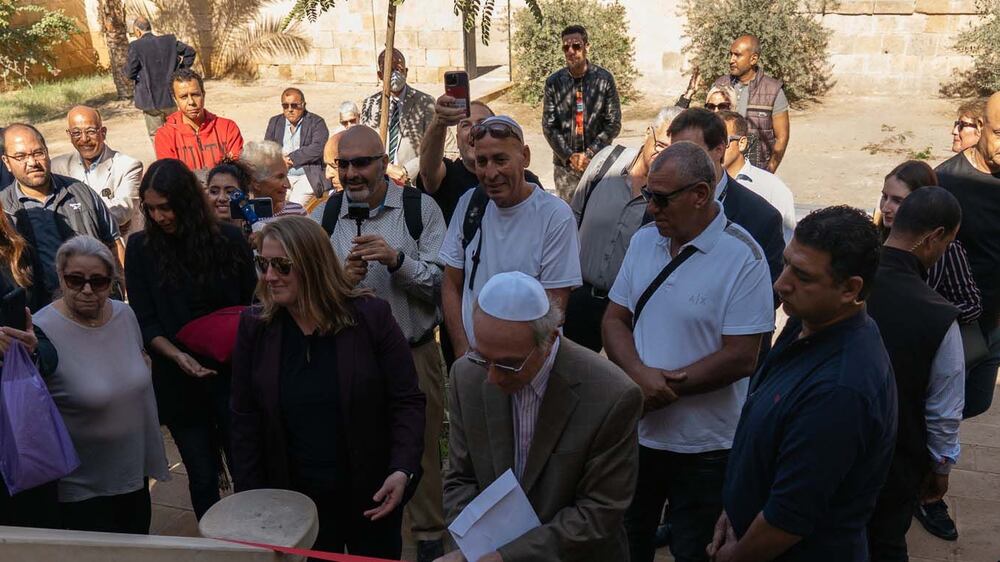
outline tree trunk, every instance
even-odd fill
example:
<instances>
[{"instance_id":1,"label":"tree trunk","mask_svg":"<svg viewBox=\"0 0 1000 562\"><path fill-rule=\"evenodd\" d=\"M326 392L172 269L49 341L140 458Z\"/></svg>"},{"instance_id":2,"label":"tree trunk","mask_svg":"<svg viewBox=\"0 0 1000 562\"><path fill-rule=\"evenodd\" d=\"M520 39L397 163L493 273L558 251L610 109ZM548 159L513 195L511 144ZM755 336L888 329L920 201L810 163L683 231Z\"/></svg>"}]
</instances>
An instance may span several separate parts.
<instances>
[{"instance_id":1,"label":"tree trunk","mask_svg":"<svg viewBox=\"0 0 1000 562\"><path fill-rule=\"evenodd\" d=\"M385 48L386 55L384 59L383 68L383 88L380 109L380 117L379 132L386 150L388 153L388 140L387 133L389 116L390 88L391 77L393 66L393 62L396 20L396 4L391 0L388 2L387 25L387 30Z\"/></svg>"},{"instance_id":2,"label":"tree trunk","mask_svg":"<svg viewBox=\"0 0 1000 562\"><path fill-rule=\"evenodd\" d=\"M105 41L108 48L110 69L116 89L118 99L123 100L132 97L135 84L125 75L125 66L127 61L128 43L124 7L122 0L98 0L98 16Z\"/></svg>"}]
</instances>

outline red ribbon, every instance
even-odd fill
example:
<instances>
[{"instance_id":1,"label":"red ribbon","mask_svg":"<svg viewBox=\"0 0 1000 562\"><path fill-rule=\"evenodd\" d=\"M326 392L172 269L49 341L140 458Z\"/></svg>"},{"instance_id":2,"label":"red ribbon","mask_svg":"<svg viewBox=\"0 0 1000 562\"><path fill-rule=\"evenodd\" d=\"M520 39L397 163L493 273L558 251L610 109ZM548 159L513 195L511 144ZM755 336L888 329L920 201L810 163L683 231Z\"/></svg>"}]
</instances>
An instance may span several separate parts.
<instances>
[{"instance_id":1,"label":"red ribbon","mask_svg":"<svg viewBox=\"0 0 1000 562\"><path fill-rule=\"evenodd\" d=\"M279 546L270 544L230 539L221 539L216 540L266 549L282 553L336 562L392 562L387 559L326 552L313 550Z\"/></svg>"}]
</instances>

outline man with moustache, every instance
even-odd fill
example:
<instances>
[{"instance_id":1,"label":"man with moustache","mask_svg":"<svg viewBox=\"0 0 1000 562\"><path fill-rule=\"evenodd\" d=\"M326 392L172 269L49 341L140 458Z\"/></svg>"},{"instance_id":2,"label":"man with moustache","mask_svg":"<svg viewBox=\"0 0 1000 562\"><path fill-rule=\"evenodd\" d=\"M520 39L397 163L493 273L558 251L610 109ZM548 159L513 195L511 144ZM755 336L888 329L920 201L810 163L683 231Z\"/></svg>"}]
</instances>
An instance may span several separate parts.
<instances>
[{"instance_id":1,"label":"man with moustache","mask_svg":"<svg viewBox=\"0 0 1000 562\"><path fill-rule=\"evenodd\" d=\"M139 16L132 20L128 30L137 39L129 44L125 69L126 76L135 83L134 103L137 108L143 111L148 134L152 140L157 130L163 125L165 118L176 110L175 102L171 97L171 76L176 70L191 68L196 58L196 51L170 34L156 36L153 32L151 24L145 16Z\"/></svg>"},{"instance_id":2,"label":"man with moustache","mask_svg":"<svg viewBox=\"0 0 1000 562\"><path fill-rule=\"evenodd\" d=\"M286 88L280 97L283 112L270 118L265 134L265 139L281 145L287 167L287 176L291 186L288 196L289 201L305 206L311 199L322 197L323 192L330 188L323 174L323 154L324 146L330 136L325 120L317 114L307 111L304 93L299 88Z\"/></svg>"},{"instance_id":3,"label":"man with moustache","mask_svg":"<svg viewBox=\"0 0 1000 562\"><path fill-rule=\"evenodd\" d=\"M411 526L411 535L418 541L418 562L429 562L443 553L444 525L439 441L444 417L444 385L445 371L440 347L435 338L436 327L442 319L437 304L443 269L439 256L446 229L441 211L431 198L412 188L398 186L385 175L389 160L378 134L369 127L359 125L340 134L335 162L344 191L319 205L311 217L327 229L335 252L343 261L348 280L358 287L370 288L390 305L394 316L410 345L416 367L420 389L427 396L424 454L421 463L423 474L414 496L407 505ZM356 222L348 216L349 204L364 204L369 210L358 237ZM419 232L415 232L415 221L419 221Z\"/></svg>"},{"instance_id":4,"label":"man with moustache","mask_svg":"<svg viewBox=\"0 0 1000 562\"><path fill-rule=\"evenodd\" d=\"M71 109L67 116L68 126L67 133L76 152L52 158L52 173L71 177L86 184L99 195L114 217L122 233L127 232L137 206L139 185L142 177L143 166L141 162L129 156L112 149L106 142L107 129L103 124L100 114L94 109L81 105Z\"/></svg>"},{"instance_id":5,"label":"man with moustache","mask_svg":"<svg viewBox=\"0 0 1000 562\"><path fill-rule=\"evenodd\" d=\"M153 141L157 159L172 158L181 160L193 171L210 168L226 157L238 158L243 146L243 138L236 123L228 119L214 115L205 109L205 91L202 77L197 73L188 69L182 69L174 73L172 84L173 95L179 110L167 117L165 124L157 132Z\"/></svg>"},{"instance_id":6,"label":"man with moustache","mask_svg":"<svg viewBox=\"0 0 1000 562\"><path fill-rule=\"evenodd\" d=\"M120 266L124 249L116 220L99 196L88 185L69 177L53 174L44 137L32 125L16 123L5 128L2 138L2 160L14 175L14 182L0 193L0 204L18 231L34 250L34 282L50 294L60 289L55 260L56 252L63 242L77 235L86 234L99 239L117 254Z\"/></svg>"}]
</instances>

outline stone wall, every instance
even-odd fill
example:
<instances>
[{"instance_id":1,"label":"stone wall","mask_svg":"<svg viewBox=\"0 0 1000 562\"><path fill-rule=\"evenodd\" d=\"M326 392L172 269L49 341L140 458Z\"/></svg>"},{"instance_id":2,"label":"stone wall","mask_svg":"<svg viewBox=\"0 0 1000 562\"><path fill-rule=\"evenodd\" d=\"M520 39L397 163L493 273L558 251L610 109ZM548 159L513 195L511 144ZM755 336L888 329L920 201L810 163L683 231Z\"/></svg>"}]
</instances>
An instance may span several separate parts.
<instances>
[{"instance_id":1,"label":"stone wall","mask_svg":"<svg viewBox=\"0 0 1000 562\"><path fill-rule=\"evenodd\" d=\"M31 0L30 3L51 10L61 9L65 14L75 20L80 31L72 36L68 42L57 45L54 50L56 65L60 77L67 77L93 73L107 67L109 58L107 49L100 31L97 15L97 0ZM46 80L54 78L41 67L37 67L30 75L31 80ZM18 26L39 18L39 14L29 13L28 17L20 16L13 19L12 26Z\"/></svg>"}]
</instances>

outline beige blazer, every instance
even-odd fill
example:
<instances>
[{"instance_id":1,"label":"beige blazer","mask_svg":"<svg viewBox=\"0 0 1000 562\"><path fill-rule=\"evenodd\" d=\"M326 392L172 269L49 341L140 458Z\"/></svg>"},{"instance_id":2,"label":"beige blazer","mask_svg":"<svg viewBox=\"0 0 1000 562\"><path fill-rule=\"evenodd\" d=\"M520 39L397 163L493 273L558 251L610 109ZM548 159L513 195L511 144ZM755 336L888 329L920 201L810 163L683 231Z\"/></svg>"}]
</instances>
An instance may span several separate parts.
<instances>
[{"instance_id":1,"label":"beige blazer","mask_svg":"<svg viewBox=\"0 0 1000 562\"><path fill-rule=\"evenodd\" d=\"M618 562L630 559L623 521L635 489L638 469L637 423L642 409L642 391L614 363L562 337L542 404L521 484L543 525L499 549L505 562L550 560L569 561ZM444 483L444 507L449 525L472 499L513 465L515 459L511 398L486 380L486 370L459 358L451 370L449 464Z\"/></svg>"},{"instance_id":2,"label":"beige blazer","mask_svg":"<svg viewBox=\"0 0 1000 562\"><path fill-rule=\"evenodd\" d=\"M97 162L95 169L86 175L83 162L78 152L74 151L68 154L57 156L51 160L52 173L71 177L86 184L99 195L120 226L129 223L137 206L139 187L144 165L138 160L116 151L105 145L105 150Z\"/></svg>"}]
</instances>

